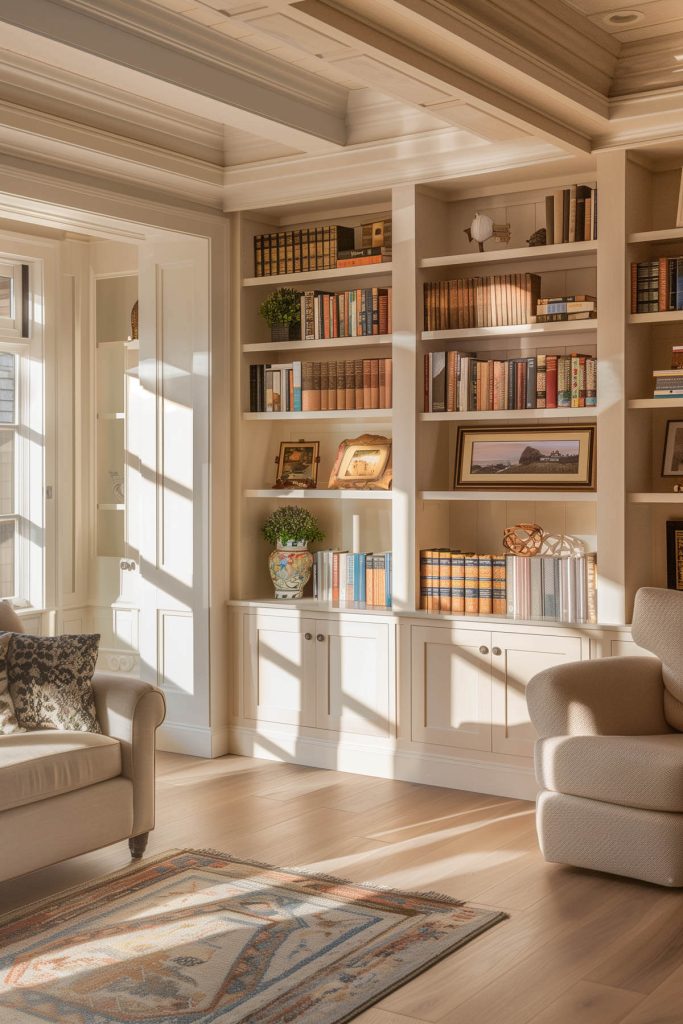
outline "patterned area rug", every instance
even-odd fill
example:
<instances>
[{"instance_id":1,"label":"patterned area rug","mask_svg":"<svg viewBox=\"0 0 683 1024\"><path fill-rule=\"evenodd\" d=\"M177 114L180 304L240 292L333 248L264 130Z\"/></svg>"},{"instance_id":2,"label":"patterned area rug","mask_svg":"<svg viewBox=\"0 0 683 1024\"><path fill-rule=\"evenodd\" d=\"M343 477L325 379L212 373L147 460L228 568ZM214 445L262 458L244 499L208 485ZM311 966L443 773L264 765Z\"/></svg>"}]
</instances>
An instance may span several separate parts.
<instances>
[{"instance_id":1,"label":"patterned area rug","mask_svg":"<svg viewBox=\"0 0 683 1024\"><path fill-rule=\"evenodd\" d=\"M342 1024L506 916L497 912L478 909L440 895L392 891L243 861L212 851L175 851L0 918L0 1021L4 1024L263 1024Z\"/></svg>"}]
</instances>

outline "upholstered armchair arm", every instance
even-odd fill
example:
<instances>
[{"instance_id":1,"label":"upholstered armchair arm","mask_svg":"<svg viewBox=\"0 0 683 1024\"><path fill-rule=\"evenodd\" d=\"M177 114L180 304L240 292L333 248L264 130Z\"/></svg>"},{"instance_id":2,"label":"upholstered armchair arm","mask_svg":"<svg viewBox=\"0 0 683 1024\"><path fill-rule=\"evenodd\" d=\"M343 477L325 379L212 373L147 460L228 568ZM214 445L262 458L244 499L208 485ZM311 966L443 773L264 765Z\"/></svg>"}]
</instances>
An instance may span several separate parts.
<instances>
[{"instance_id":1,"label":"upholstered armchair arm","mask_svg":"<svg viewBox=\"0 0 683 1024\"><path fill-rule=\"evenodd\" d=\"M122 774L133 781L134 811L133 836L150 831L154 825L155 767L155 733L165 716L165 701L162 693L150 684L132 678L96 672L93 682L98 719L103 732L120 741L122 754Z\"/></svg>"},{"instance_id":2,"label":"upholstered armchair arm","mask_svg":"<svg viewBox=\"0 0 683 1024\"><path fill-rule=\"evenodd\" d=\"M537 674L528 684L526 694L531 720L541 737L572 735L653 735L671 732L664 717L664 689L661 664L657 659L645 657L616 657L559 665Z\"/></svg>"}]
</instances>

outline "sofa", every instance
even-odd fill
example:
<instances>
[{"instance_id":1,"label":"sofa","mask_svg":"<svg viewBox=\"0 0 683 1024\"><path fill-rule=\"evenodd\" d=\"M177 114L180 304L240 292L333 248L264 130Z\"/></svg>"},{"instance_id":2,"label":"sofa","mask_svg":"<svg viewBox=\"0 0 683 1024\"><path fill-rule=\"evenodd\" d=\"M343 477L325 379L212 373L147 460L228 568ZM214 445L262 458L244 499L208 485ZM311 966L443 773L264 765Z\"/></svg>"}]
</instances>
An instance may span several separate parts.
<instances>
[{"instance_id":1,"label":"sofa","mask_svg":"<svg viewBox=\"0 0 683 1024\"><path fill-rule=\"evenodd\" d=\"M162 693L150 684L131 678L96 673L93 680L97 717L103 734L47 729L0 735L0 881L127 839L133 859L143 856L150 830L154 827L155 787L155 733L165 716L165 703ZM0 602L0 632L24 632L19 618L8 604Z\"/></svg>"},{"instance_id":2,"label":"sofa","mask_svg":"<svg viewBox=\"0 0 683 1024\"><path fill-rule=\"evenodd\" d=\"M537 832L545 860L627 876L664 886L683 887L683 592L645 587L636 594L632 630L633 641L656 657L617 657L561 665L537 674L526 688L531 719L539 734L535 750L536 777L541 789L537 804Z\"/></svg>"}]
</instances>

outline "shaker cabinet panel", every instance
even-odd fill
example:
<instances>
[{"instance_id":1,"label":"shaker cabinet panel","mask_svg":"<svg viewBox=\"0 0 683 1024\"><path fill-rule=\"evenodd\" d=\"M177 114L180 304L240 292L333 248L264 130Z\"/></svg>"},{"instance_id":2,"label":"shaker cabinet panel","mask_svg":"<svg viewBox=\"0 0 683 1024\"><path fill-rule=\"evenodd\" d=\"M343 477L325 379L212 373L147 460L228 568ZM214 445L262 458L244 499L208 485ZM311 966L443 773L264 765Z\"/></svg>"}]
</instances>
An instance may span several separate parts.
<instances>
[{"instance_id":1,"label":"shaker cabinet panel","mask_svg":"<svg viewBox=\"0 0 683 1024\"><path fill-rule=\"evenodd\" d=\"M257 721L306 726L315 726L315 620L271 615L245 615L243 622L244 666L244 705L246 717Z\"/></svg>"},{"instance_id":2,"label":"shaker cabinet panel","mask_svg":"<svg viewBox=\"0 0 683 1024\"><path fill-rule=\"evenodd\" d=\"M326 620L316 622L316 666L318 704L317 723L319 727L342 733L381 736L388 736L393 730L393 717L389 673L389 625L369 621L343 621Z\"/></svg>"}]
</instances>

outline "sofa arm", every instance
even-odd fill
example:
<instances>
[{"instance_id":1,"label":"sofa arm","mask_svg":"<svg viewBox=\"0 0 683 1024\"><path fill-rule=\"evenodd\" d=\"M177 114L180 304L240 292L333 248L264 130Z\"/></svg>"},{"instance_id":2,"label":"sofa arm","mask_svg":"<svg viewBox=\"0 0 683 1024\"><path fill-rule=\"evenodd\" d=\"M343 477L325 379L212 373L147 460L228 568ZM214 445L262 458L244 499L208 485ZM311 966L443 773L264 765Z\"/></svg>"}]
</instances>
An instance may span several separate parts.
<instances>
[{"instance_id":1,"label":"sofa arm","mask_svg":"<svg viewBox=\"0 0 683 1024\"><path fill-rule=\"evenodd\" d=\"M96 673L92 679L98 719L103 732L121 742L122 774L132 780L134 807L132 836L136 836L151 830L154 824L155 774L155 733L165 716L165 702L162 692L150 684L136 679L110 674Z\"/></svg>"},{"instance_id":2,"label":"sofa arm","mask_svg":"<svg viewBox=\"0 0 683 1024\"><path fill-rule=\"evenodd\" d=\"M672 731L664 718L664 690L661 663L653 658L628 656L569 663L550 668L534 676L527 686L526 695L531 720L541 737L569 735L655 735Z\"/></svg>"}]
</instances>

